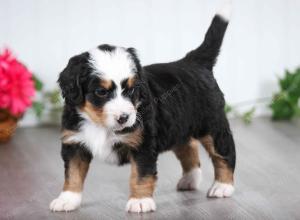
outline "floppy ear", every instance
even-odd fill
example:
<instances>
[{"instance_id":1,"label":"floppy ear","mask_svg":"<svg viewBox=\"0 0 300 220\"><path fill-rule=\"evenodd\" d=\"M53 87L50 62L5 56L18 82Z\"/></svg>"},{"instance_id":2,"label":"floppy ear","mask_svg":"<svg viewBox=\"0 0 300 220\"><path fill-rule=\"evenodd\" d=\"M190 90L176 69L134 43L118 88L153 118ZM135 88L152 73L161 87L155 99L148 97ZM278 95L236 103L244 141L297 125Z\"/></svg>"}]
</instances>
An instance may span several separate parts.
<instances>
[{"instance_id":1,"label":"floppy ear","mask_svg":"<svg viewBox=\"0 0 300 220\"><path fill-rule=\"evenodd\" d=\"M127 51L131 56L135 64L136 68L137 74L141 74L140 73L142 69L139 58L138 57L136 49L131 47L132 48L127 48Z\"/></svg>"},{"instance_id":2,"label":"floppy ear","mask_svg":"<svg viewBox=\"0 0 300 220\"><path fill-rule=\"evenodd\" d=\"M143 110L142 111L144 112L150 110L152 111L151 105L151 101L152 99L148 84L143 73L144 72L144 68L142 67L135 48L127 48L127 52L129 53L135 64L138 78L139 98L140 103L141 101L142 108L146 108Z\"/></svg>"},{"instance_id":3,"label":"floppy ear","mask_svg":"<svg viewBox=\"0 0 300 220\"><path fill-rule=\"evenodd\" d=\"M87 79L91 71L91 67L89 66L88 59L88 55L89 54L85 53L73 57L69 60L68 64L65 69L61 72L59 77L58 82L62 92L62 96L64 97L66 104L72 105L76 105L77 106L83 104L84 100L84 95L83 86Z\"/></svg>"}]
</instances>

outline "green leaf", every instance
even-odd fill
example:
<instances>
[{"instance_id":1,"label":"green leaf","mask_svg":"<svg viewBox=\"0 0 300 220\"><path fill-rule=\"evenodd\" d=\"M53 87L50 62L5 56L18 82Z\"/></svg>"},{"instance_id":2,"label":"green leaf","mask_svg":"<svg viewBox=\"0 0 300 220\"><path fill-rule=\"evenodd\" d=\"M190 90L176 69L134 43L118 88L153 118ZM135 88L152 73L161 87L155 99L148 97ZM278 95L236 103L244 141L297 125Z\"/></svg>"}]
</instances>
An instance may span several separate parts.
<instances>
[{"instance_id":1,"label":"green leaf","mask_svg":"<svg viewBox=\"0 0 300 220\"><path fill-rule=\"evenodd\" d=\"M293 78L293 82L292 82L287 90L290 95L295 101L296 103L297 101L300 96L300 73L298 74L299 73L295 74Z\"/></svg>"},{"instance_id":2,"label":"green leaf","mask_svg":"<svg viewBox=\"0 0 300 220\"><path fill-rule=\"evenodd\" d=\"M41 102L36 102L38 101L34 102L33 101L32 107L35 113L38 118L41 118L43 111L45 107L43 103Z\"/></svg>"},{"instance_id":3,"label":"green leaf","mask_svg":"<svg viewBox=\"0 0 300 220\"><path fill-rule=\"evenodd\" d=\"M225 113L227 114L231 112L232 112L233 108L231 105L227 104L225 104L224 109Z\"/></svg>"},{"instance_id":4,"label":"green leaf","mask_svg":"<svg viewBox=\"0 0 300 220\"><path fill-rule=\"evenodd\" d=\"M54 90L52 93L50 100L51 103L55 105L59 104L61 99L59 98L61 98L60 93L60 91L58 90Z\"/></svg>"},{"instance_id":5,"label":"green leaf","mask_svg":"<svg viewBox=\"0 0 300 220\"><path fill-rule=\"evenodd\" d=\"M295 115L298 117L300 117L300 107L297 107L293 110L295 111Z\"/></svg>"},{"instance_id":6,"label":"green leaf","mask_svg":"<svg viewBox=\"0 0 300 220\"><path fill-rule=\"evenodd\" d=\"M276 99L275 99L270 106L273 111L272 114L272 118L275 120L288 120L292 118L294 114L294 112L293 105L286 99L289 99L285 97L281 97Z\"/></svg>"},{"instance_id":7,"label":"green leaf","mask_svg":"<svg viewBox=\"0 0 300 220\"><path fill-rule=\"evenodd\" d=\"M41 91L43 88L43 84L41 80L35 75L33 75L33 79L35 84L35 88L37 91Z\"/></svg>"},{"instance_id":8,"label":"green leaf","mask_svg":"<svg viewBox=\"0 0 300 220\"><path fill-rule=\"evenodd\" d=\"M246 124L250 124L252 122L255 111L256 110L255 107L252 107L250 110L244 113L243 112L242 119Z\"/></svg>"},{"instance_id":9,"label":"green leaf","mask_svg":"<svg viewBox=\"0 0 300 220\"><path fill-rule=\"evenodd\" d=\"M57 106L57 105L61 105L61 98L60 91L57 89L54 90L49 92L47 92L45 93L45 97L48 99L51 104Z\"/></svg>"},{"instance_id":10,"label":"green leaf","mask_svg":"<svg viewBox=\"0 0 300 220\"><path fill-rule=\"evenodd\" d=\"M272 118L275 120L289 120L296 116L300 116L299 111L299 105L298 105L300 97L300 67L293 72L288 71L288 69L285 73L285 76L281 79L279 80L280 88L281 90L273 96L273 99L270 105L270 107L272 110Z\"/></svg>"}]
</instances>

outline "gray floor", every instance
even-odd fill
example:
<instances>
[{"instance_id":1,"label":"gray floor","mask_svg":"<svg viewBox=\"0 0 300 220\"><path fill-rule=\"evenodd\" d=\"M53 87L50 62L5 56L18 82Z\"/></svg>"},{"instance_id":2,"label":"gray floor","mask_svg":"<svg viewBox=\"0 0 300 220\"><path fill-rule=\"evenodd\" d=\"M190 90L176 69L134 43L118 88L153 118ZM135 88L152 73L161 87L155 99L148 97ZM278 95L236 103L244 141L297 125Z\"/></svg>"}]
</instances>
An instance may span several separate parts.
<instances>
[{"instance_id":1,"label":"gray floor","mask_svg":"<svg viewBox=\"0 0 300 220\"><path fill-rule=\"evenodd\" d=\"M200 150L204 179L201 190L197 192L176 192L175 187L181 173L179 163L171 153L165 153L159 157L159 178L155 196L158 210L154 213L140 215L126 213L124 209L128 195L128 185L129 167L115 167L106 165L97 160L93 161L85 186L83 203L80 210L69 213L51 213L48 208L49 202L58 195L63 183L63 165L60 155L59 128L36 128L18 129L15 138L8 144L0 146L0 219L44 219L173 219L295 219L300 219L300 126L292 123L272 123L266 118L258 118L248 127L238 120L232 120L231 124L234 132L237 148L236 192L231 199L206 199L206 192L213 180L212 166L204 150Z\"/></svg>"}]
</instances>

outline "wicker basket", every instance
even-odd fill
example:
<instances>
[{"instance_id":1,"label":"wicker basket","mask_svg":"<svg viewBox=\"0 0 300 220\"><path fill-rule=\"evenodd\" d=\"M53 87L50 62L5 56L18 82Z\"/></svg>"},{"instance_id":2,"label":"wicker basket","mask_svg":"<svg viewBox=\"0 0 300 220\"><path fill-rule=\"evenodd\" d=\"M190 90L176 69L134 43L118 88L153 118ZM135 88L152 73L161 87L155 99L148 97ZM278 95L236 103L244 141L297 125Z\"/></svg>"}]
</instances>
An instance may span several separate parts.
<instances>
[{"instance_id":1,"label":"wicker basket","mask_svg":"<svg viewBox=\"0 0 300 220\"><path fill-rule=\"evenodd\" d=\"M0 111L0 143L3 142L7 142L13 135L16 129L18 120L16 117L11 116L8 112L4 111Z\"/></svg>"}]
</instances>

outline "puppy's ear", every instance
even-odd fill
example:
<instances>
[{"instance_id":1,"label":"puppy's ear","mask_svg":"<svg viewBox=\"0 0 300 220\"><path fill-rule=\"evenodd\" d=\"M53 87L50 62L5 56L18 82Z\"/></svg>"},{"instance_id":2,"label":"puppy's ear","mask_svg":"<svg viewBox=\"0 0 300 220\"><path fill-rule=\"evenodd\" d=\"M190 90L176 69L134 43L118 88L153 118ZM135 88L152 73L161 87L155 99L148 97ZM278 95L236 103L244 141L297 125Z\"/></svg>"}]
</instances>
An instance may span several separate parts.
<instances>
[{"instance_id":1,"label":"puppy's ear","mask_svg":"<svg viewBox=\"0 0 300 220\"><path fill-rule=\"evenodd\" d=\"M127 51L131 56L135 64L137 73L140 74L142 69L139 58L138 57L136 49L131 47L132 48L127 48Z\"/></svg>"},{"instance_id":2,"label":"puppy's ear","mask_svg":"<svg viewBox=\"0 0 300 220\"><path fill-rule=\"evenodd\" d=\"M91 72L91 67L89 66L88 57L89 57L88 53L84 53L73 57L69 60L68 64L65 69L61 72L58 81L58 83L60 87L62 92L62 96L64 97L66 103L70 105L73 105L78 106L84 103L84 94L83 87L84 85L87 81L88 77Z\"/></svg>"}]
</instances>

